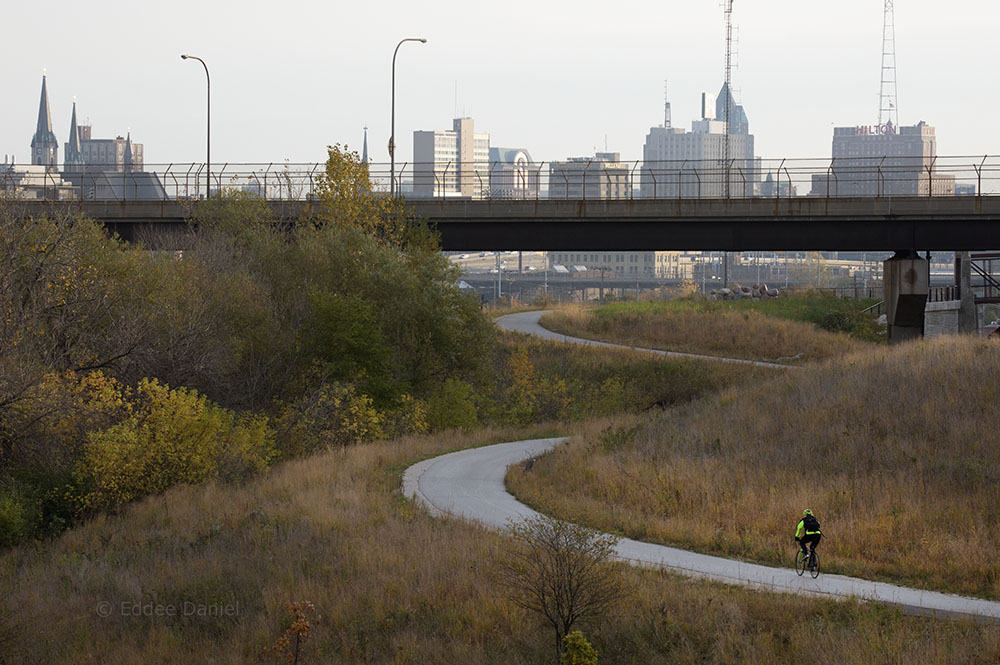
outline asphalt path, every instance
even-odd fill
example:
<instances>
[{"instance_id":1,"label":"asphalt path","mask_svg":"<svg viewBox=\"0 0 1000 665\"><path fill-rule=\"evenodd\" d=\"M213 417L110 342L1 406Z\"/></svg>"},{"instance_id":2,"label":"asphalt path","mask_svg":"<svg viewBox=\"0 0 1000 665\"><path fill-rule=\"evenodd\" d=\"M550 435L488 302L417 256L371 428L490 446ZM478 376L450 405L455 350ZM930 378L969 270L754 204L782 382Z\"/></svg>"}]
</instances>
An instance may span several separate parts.
<instances>
[{"instance_id":1,"label":"asphalt path","mask_svg":"<svg viewBox=\"0 0 1000 665\"><path fill-rule=\"evenodd\" d=\"M969 617L981 620L1000 621L1000 603L973 598L916 589L844 576L821 573L816 580L806 575L799 577L792 567L778 568L691 552L680 549L622 538L617 545L616 558L637 565L662 568L687 576L770 591L836 598L854 598L897 606L907 613L947 617ZM496 529L505 528L509 523L538 515L535 511L519 502L505 490L504 477L510 466L552 450L566 439L551 438L504 443L459 451L423 461L409 468L404 474L403 493L437 516L455 516Z\"/></svg>"},{"instance_id":2,"label":"asphalt path","mask_svg":"<svg viewBox=\"0 0 1000 665\"><path fill-rule=\"evenodd\" d=\"M617 349L626 349L654 354L669 357L685 359L692 359L737 364L743 364L769 368L784 369L795 368L795 366L769 362L676 352L640 347L627 346L563 335L544 328L539 323L540 318L548 312L544 310L521 312L499 317L494 321L498 327L506 330L525 333L540 337L544 339L574 344Z\"/></svg>"},{"instance_id":3,"label":"asphalt path","mask_svg":"<svg viewBox=\"0 0 1000 665\"><path fill-rule=\"evenodd\" d=\"M682 575L769 591L844 599L853 598L895 606L910 614L969 618L988 621L1000 621L1000 602L916 589L876 581L822 573L816 580L807 575L798 576L792 567L777 568L622 538L617 545L616 558L636 565L663 568ZM564 442L564 437L504 443L459 451L426 460L410 467L404 474L403 492L435 516L455 516L496 529L539 514L506 491L504 480L508 467L551 450ZM538 322L544 311L534 311L507 315L496 320L497 325L504 329L526 333L557 341L615 348L628 348L668 356L750 364L768 367L789 368L785 365L622 346L560 335L541 327Z\"/></svg>"}]
</instances>

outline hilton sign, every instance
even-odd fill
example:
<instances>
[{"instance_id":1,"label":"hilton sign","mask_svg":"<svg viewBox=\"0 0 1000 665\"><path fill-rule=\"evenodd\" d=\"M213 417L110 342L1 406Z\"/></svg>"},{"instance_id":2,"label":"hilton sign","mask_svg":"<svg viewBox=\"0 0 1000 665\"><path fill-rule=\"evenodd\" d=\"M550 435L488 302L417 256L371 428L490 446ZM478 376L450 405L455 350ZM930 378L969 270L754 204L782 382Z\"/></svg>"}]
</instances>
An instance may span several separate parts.
<instances>
[{"instance_id":1,"label":"hilton sign","mask_svg":"<svg viewBox=\"0 0 1000 665\"><path fill-rule=\"evenodd\" d=\"M874 125L856 126L856 135L895 135L897 132L896 127L891 124L883 124L879 125Z\"/></svg>"}]
</instances>

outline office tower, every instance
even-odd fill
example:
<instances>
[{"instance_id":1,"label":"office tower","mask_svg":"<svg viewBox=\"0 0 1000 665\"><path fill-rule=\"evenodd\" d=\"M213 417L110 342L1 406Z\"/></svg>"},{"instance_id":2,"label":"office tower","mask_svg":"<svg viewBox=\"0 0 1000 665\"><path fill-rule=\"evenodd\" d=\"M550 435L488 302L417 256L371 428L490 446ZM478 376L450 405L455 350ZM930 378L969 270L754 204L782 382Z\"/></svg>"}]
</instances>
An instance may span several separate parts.
<instances>
[{"instance_id":1,"label":"office tower","mask_svg":"<svg viewBox=\"0 0 1000 665\"><path fill-rule=\"evenodd\" d=\"M736 103L724 84L718 96L702 94L702 118L692 122L691 131L670 126L669 121L658 127L652 127L647 135L643 151L643 164L640 173L640 196L647 198L720 198L726 195L726 173L728 176L730 197L753 196L757 190L759 179L759 164L754 153L754 137L749 131L749 124L744 108ZM720 119L726 117L726 100L728 100L729 133L727 142L725 121ZM728 149L729 161L725 158Z\"/></svg>"},{"instance_id":2,"label":"office tower","mask_svg":"<svg viewBox=\"0 0 1000 665\"><path fill-rule=\"evenodd\" d=\"M489 196L489 133L475 133L473 118L455 118L452 130L419 130L413 132L413 195L417 197L462 197L478 199Z\"/></svg>"},{"instance_id":3,"label":"office tower","mask_svg":"<svg viewBox=\"0 0 1000 665\"><path fill-rule=\"evenodd\" d=\"M540 193L540 166L534 163L527 150L519 148L504 148L490 147L489 152L489 167L490 197L496 199L536 199Z\"/></svg>"}]
</instances>

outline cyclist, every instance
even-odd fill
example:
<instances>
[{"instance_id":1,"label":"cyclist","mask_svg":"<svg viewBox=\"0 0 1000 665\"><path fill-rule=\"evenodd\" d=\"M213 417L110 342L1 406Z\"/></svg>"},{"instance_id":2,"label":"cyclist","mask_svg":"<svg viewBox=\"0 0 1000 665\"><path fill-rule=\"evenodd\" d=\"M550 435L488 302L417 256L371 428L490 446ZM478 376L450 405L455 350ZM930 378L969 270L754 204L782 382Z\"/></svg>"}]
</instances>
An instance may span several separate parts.
<instances>
[{"instance_id":1,"label":"cyclist","mask_svg":"<svg viewBox=\"0 0 1000 665\"><path fill-rule=\"evenodd\" d=\"M810 555L810 545L812 550L818 545L822 537L819 522L810 509L804 509L802 518L797 525L795 535L795 539L800 545L804 556ZM815 562L810 559L810 570L815 566Z\"/></svg>"}]
</instances>

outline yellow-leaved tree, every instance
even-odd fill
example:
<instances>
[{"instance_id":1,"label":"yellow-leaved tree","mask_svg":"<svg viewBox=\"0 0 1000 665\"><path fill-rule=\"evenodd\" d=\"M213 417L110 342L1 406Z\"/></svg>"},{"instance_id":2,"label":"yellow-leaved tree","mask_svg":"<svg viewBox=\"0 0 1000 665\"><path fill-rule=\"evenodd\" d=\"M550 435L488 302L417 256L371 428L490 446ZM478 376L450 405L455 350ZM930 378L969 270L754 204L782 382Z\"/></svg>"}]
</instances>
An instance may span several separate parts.
<instances>
[{"instance_id":1,"label":"yellow-leaved tree","mask_svg":"<svg viewBox=\"0 0 1000 665\"><path fill-rule=\"evenodd\" d=\"M159 493L178 483L198 483L212 478L235 479L263 471L275 456L274 434L264 416L239 416L214 404L195 391L183 388L171 389L155 380L143 379L135 390L136 400L131 416L114 426L91 433L75 470L80 492L78 499L84 510L114 509L143 496Z\"/></svg>"},{"instance_id":2,"label":"yellow-leaved tree","mask_svg":"<svg viewBox=\"0 0 1000 665\"><path fill-rule=\"evenodd\" d=\"M346 228L356 229L375 239L380 244L411 248L422 247L437 249L437 238L407 208L403 200L376 190L367 164L363 162L356 151L351 151L345 146L336 144L328 147L328 157L324 173L319 176L317 192L321 205L315 216L318 221L338 224Z\"/></svg>"}]
</instances>

